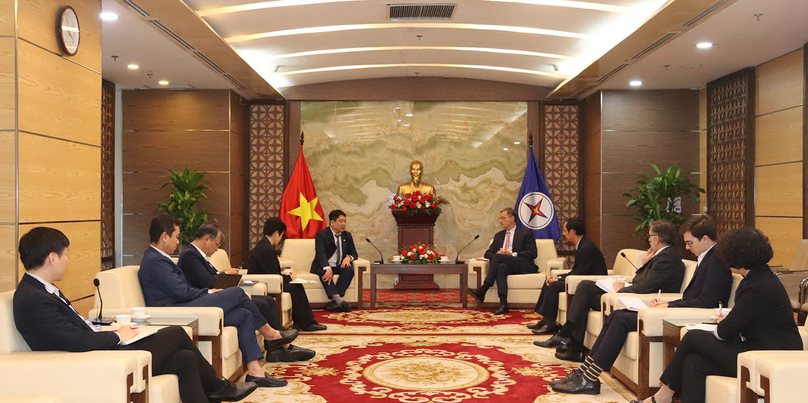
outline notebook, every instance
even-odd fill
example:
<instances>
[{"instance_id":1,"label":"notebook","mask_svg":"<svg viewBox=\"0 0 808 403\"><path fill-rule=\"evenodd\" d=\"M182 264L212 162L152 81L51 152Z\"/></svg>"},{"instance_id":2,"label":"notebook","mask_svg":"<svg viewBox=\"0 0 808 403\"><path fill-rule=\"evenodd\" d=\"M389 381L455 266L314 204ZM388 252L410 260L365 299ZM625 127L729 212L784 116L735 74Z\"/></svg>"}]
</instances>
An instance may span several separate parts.
<instances>
[{"instance_id":1,"label":"notebook","mask_svg":"<svg viewBox=\"0 0 808 403\"><path fill-rule=\"evenodd\" d=\"M219 274L215 283L212 288L217 289L224 289L238 286L243 275L235 274L228 274L222 273Z\"/></svg>"},{"instance_id":2,"label":"notebook","mask_svg":"<svg viewBox=\"0 0 808 403\"><path fill-rule=\"evenodd\" d=\"M124 342L119 343L122 345L128 345L136 342L152 335L156 333L161 328L153 328L146 330L142 331L139 333L134 337Z\"/></svg>"},{"instance_id":3,"label":"notebook","mask_svg":"<svg viewBox=\"0 0 808 403\"><path fill-rule=\"evenodd\" d=\"M618 301L625 306L627 310L634 311L638 311L649 308L639 297L621 296L623 297L618 297Z\"/></svg>"}]
</instances>

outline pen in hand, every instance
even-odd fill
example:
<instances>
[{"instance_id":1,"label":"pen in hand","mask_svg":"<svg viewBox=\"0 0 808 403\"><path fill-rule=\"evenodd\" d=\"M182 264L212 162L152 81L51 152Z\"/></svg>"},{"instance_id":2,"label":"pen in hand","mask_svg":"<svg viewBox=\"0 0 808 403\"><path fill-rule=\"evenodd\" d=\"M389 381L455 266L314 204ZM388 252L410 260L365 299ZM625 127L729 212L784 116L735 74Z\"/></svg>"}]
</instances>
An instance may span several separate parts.
<instances>
[{"instance_id":1,"label":"pen in hand","mask_svg":"<svg viewBox=\"0 0 808 403\"><path fill-rule=\"evenodd\" d=\"M658 304L661 303L661 289L658 290L657 302Z\"/></svg>"}]
</instances>

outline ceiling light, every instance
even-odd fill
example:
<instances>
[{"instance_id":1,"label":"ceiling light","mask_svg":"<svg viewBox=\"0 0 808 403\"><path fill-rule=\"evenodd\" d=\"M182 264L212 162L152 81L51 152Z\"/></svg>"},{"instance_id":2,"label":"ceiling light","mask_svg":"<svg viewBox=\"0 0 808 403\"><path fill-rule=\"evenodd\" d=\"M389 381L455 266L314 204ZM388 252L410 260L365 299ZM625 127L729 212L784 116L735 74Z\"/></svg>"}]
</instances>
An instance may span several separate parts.
<instances>
[{"instance_id":1,"label":"ceiling light","mask_svg":"<svg viewBox=\"0 0 808 403\"><path fill-rule=\"evenodd\" d=\"M291 71L276 74L276 76L286 76L324 72L354 70L363 69L391 68L404 67L427 67L450 68L458 68L482 70L489 70L505 72L546 76L556 78L567 78L568 76L564 74L553 73L541 71L507 67L480 65L456 64L426 63L393 63L391 64L348 65L307 69Z\"/></svg>"},{"instance_id":2,"label":"ceiling light","mask_svg":"<svg viewBox=\"0 0 808 403\"><path fill-rule=\"evenodd\" d=\"M633 80L629 82L629 84L630 86L637 87L642 85L642 81L638 80Z\"/></svg>"},{"instance_id":3,"label":"ceiling light","mask_svg":"<svg viewBox=\"0 0 808 403\"><path fill-rule=\"evenodd\" d=\"M408 113L404 116L411 117L414 115L412 113Z\"/></svg>"},{"instance_id":4,"label":"ceiling light","mask_svg":"<svg viewBox=\"0 0 808 403\"><path fill-rule=\"evenodd\" d=\"M713 43L709 42L699 42L701 43L697 43L696 47L700 49L708 49L712 47L713 45Z\"/></svg>"},{"instance_id":5,"label":"ceiling light","mask_svg":"<svg viewBox=\"0 0 808 403\"><path fill-rule=\"evenodd\" d=\"M425 50L479 52L503 54L509 54L536 57L553 58L557 59L570 60L575 58L563 55L512 49L507 49L476 47L434 46L382 46L380 47L365 47L345 48L325 49L274 55L267 58L269 60L324 55L364 52L414 50L412 51Z\"/></svg>"},{"instance_id":6,"label":"ceiling light","mask_svg":"<svg viewBox=\"0 0 808 403\"><path fill-rule=\"evenodd\" d=\"M508 148L503 148L503 151L508 151Z\"/></svg>"},{"instance_id":7,"label":"ceiling light","mask_svg":"<svg viewBox=\"0 0 808 403\"><path fill-rule=\"evenodd\" d=\"M129 64L127 67L132 70L137 70L139 67L139 65L135 64Z\"/></svg>"},{"instance_id":8,"label":"ceiling light","mask_svg":"<svg viewBox=\"0 0 808 403\"><path fill-rule=\"evenodd\" d=\"M516 141L512 144L517 145L521 144L521 142L517 141Z\"/></svg>"},{"instance_id":9,"label":"ceiling light","mask_svg":"<svg viewBox=\"0 0 808 403\"><path fill-rule=\"evenodd\" d=\"M517 3L532 5L562 7L582 9L601 11L616 13L627 13L631 10L627 7L611 5L580 1L548 0L484 0L487 1L494 2Z\"/></svg>"},{"instance_id":10,"label":"ceiling light","mask_svg":"<svg viewBox=\"0 0 808 403\"><path fill-rule=\"evenodd\" d=\"M116 13L110 12L103 12L101 13L100 14L100 18L105 21L114 21L119 19L119 17Z\"/></svg>"},{"instance_id":11,"label":"ceiling light","mask_svg":"<svg viewBox=\"0 0 808 403\"><path fill-rule=\"evenodd\" d=\"M161 85L165 86L169 84L169 81L165 80L161 80L157 83L160 85Z\"/></svg>"}]
</instances>

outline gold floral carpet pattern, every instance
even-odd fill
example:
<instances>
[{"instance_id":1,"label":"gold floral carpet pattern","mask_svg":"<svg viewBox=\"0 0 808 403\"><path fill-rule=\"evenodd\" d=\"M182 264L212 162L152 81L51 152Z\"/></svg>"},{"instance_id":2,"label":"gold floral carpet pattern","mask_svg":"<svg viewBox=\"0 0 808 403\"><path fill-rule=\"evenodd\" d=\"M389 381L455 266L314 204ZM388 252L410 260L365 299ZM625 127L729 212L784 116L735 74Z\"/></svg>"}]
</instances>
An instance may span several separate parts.
<instances>
[{"instance_id":1,"label":"gold floral carpet pattern","mask_svg":"<svg viewBox=\"0 0 808 403\"><path fill-rule=\"evenodd\" d=\"M317 350L317 356L308 362L290 363L265 363L264 369L274 376L289 380L289 385L283 388L261 388L241 402L369 402L392 403L550 402L625 402L635 397L608 374L602 375L601 395L565 395L552 392L548 383L563 377L578 365L555 359L553 350L535 347L531 342L540 339L523 326L536 320L532 311L519 311L496 317L488 310L445 308L420 308L403 307L368 310L355 310L349 313L316 312L318 321L329 326L326 332L302 333L294 344Z\"/></svg>"}]
</instances>

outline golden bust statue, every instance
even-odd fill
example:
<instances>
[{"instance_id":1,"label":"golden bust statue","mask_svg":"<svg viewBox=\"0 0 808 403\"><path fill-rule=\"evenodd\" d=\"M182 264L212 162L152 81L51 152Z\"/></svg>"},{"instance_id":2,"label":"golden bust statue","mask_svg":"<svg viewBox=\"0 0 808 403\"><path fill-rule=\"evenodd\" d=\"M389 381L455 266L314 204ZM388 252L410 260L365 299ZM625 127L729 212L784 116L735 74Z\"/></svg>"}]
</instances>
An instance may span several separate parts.
<instances>
[{"instance_id":1,"label":"golden bust statue","mask_svg":"<svg viewBox=\"0 0 808 403\"><path fill-rule=\"evenodd\" d=\"M400 185L398 188L397 194L402 195L409 193L414 193L415 191L419 191L423 194L434 194L434 187L421 181L421 174L422 176L424 166L422 162L416 160L411 162L409 169L412 180L411 182Z\"/></svg>"}]
</instances>

